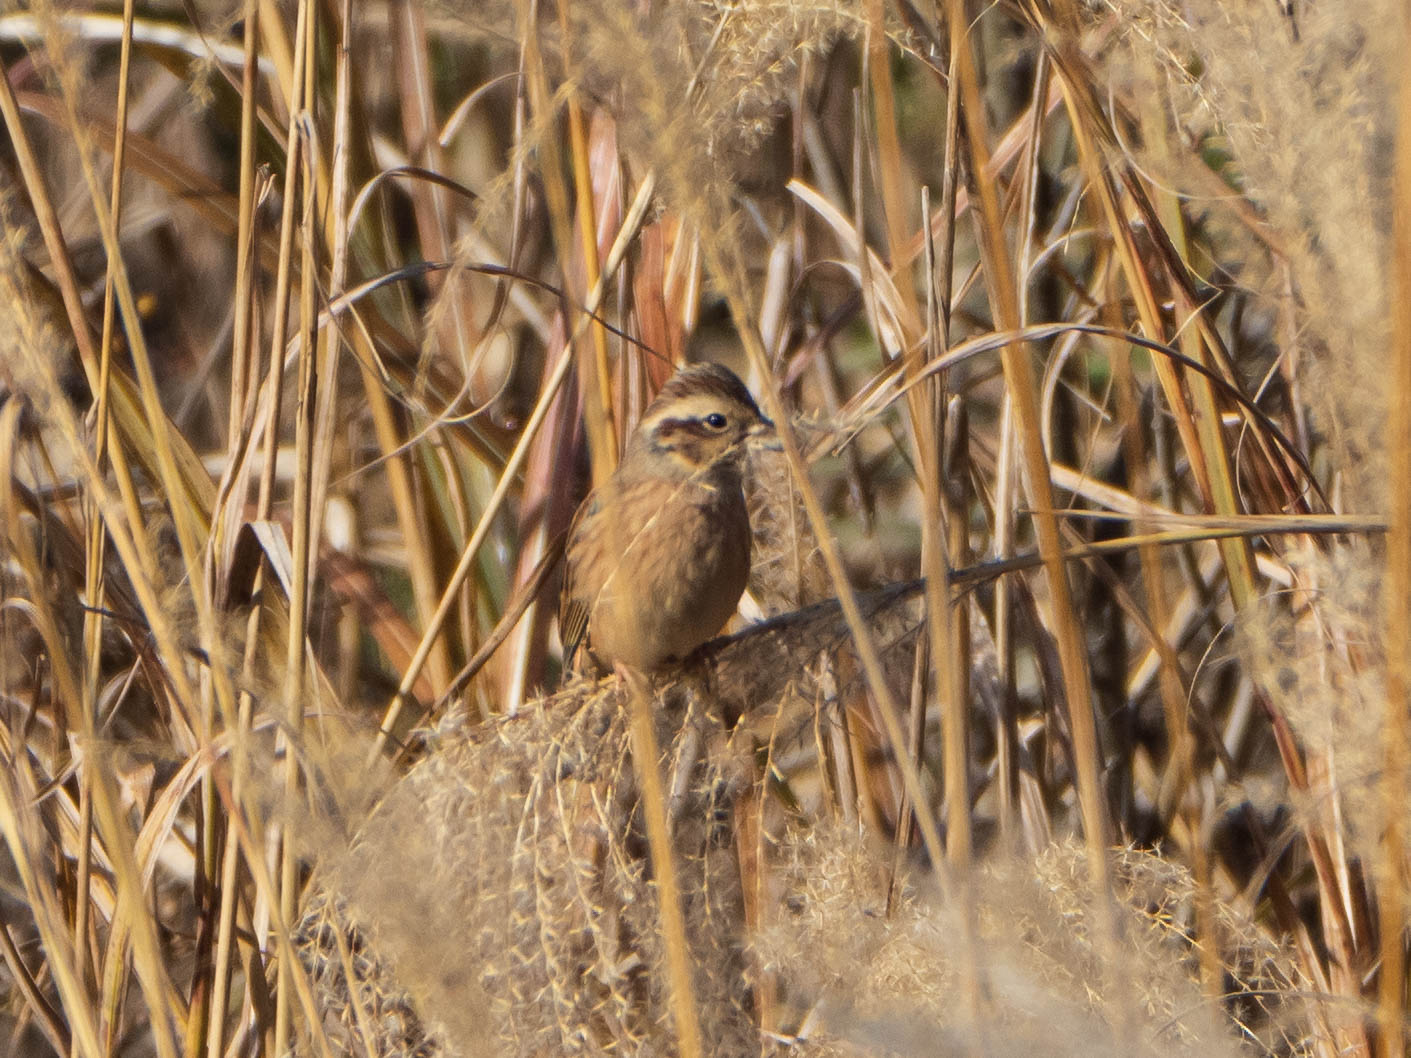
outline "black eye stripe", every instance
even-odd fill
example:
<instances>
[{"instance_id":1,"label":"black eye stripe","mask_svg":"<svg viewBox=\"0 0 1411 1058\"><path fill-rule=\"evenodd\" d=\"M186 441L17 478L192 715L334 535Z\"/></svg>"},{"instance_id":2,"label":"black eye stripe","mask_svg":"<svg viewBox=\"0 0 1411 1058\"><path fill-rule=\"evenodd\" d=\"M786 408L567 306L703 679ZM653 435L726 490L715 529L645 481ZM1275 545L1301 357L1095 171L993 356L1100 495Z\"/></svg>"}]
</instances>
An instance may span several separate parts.
<instances>
[{"instance_id":1,"label":"black eye stripe","mask_svg":"<svg viewBox=\"0 0 1411 1058\"><path fill-rule=\"evenodd\" d=\"M692 417L665 419L656 425L654 432L657 436L663 438L684 434L700 437L715 436L728 422L722 414L713 413L702 418ZM722 420L719 425L714 425L709 422L713 417Z\"/></svg>"}]
</instances>

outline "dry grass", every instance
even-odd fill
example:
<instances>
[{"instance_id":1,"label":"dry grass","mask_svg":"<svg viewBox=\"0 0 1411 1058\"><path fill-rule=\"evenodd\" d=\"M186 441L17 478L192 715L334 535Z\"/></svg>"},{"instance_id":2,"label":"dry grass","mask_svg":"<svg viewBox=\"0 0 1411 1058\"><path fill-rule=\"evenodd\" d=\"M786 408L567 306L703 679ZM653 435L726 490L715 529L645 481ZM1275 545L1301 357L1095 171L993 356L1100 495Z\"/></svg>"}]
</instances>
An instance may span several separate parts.
<instances>
[{"instance_id":1,"label":"dry grass","mask_svg":"<svg viewBox=\"0 0 1411 1058\"><path fill-rule=\"evenodd\" d=\"M1411 101L1398 84L1409 35L1400 6L1135 2L511 4L258 2L109 9L38 1L0 16L0 838L0 1047L27 1056L600 1054L1401 1054L1404 1049L1408 669L1411 585ZM750 468L756 564L742 628L651 689L650 725L617 682L560 684L552 586L525 594L585 490L603 475L672 363L706 356L741 370L786 438Z\"/></svg>"}]
</instances>

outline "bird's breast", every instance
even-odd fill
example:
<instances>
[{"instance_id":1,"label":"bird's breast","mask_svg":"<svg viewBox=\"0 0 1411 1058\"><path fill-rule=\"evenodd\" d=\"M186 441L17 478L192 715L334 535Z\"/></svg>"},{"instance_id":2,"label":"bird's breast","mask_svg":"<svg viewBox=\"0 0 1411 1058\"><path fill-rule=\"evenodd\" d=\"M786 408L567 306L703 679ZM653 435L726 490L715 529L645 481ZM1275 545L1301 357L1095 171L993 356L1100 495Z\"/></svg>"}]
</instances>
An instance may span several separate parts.
<instances>
[{"instance_id":1,"label":"bird's breast","mask_svg":"<svg viewBox=\"0 0 1411 1058\"><path fill-rule=\"evenodd\" d=\"M613 511L600 512L610 521L600 540L605 546L604 567L613 571L590 602L589 637L595 653L645 670L657 669L681 659L719 632L736 609L749 575L751 538L747 509L738 481L692 483L661 491L654 502L644 502L651 489L627 490Z\"/></svg>"}]
</instances>

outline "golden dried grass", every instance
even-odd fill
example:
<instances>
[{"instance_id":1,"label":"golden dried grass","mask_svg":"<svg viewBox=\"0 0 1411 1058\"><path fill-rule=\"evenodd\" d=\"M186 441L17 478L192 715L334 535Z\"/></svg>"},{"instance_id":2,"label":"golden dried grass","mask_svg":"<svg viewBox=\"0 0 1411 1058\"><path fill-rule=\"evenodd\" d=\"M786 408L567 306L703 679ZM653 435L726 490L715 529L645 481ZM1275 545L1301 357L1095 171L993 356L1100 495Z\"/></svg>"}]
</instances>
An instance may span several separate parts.
<instances>
[{"instance_id":1,"label":"golden dried grass","mask_svg":"<svg viewBox=\"0 0 1411 1058\"><path fill-rule=\"evenodd\" d=\"M116 15L40 2L0 17L3 254L0 258L1 830L8 851L0 939L12 1047L62 1055L284 1053L930 1053L934 1051L1398 1053L1403 1010L1404 614L1402 501L1402 382L1382 354L1411 340L1384 262L1411 260L1407 233L1392 231L1397 74L1407 31L1396 5L1040 4L623 4L322 6L302 2ZM590 477L601 476L669 364L689 350L731 360L787 430L785 452L754 467L755 604L774 620L713 646L653 712L664 795L632 746L622 688L576 684L557 693L552 604L518 597ZM455 673L514 615L501 651L448 700ZM674 861L675 908L658 903L665 855Z\"/></svg>"}]
</instances>

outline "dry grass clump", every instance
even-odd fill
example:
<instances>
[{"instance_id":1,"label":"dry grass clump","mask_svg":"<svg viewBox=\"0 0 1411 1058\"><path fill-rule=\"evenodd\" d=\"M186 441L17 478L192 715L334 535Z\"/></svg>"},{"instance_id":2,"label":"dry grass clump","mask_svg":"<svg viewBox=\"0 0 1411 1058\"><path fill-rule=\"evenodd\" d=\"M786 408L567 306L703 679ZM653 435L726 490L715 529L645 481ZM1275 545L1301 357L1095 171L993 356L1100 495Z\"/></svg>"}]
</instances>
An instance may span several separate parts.
<instances>
[{"instance_id":1,"label":"dry grass clump","mask_svg":"<svg viewBox=\"0 0 1411 1058\"><path fill-rule=\"evenodd\" d=\"M374 1054L606 1053L673 1050L659 913L640 812L641 793L630 754L624 686L580 679L553 696L529 703L516 716L477 726L457 716L430 737L425 758L390 791L348 846L322 840L317 895L299 928L299 943L322 1008L341 1037ZM730 641L716 641L681 679L656 688L658 737L703 1029L716 1055L751 1054L759 1049L757 1017L769 991L750 953L752 926L775 896L766 864L750 864L736 837L741 830L777 831L782 816L765 795L757 757L763 739L780 767L815 737L814 726L840 724L837 701L821 703L823 670L829 687L856 665L836 605L824 604L754 627ZM873 632L888 643L893 677L902 680L914 665L915 590L883 594L868 602Z\"/></svg>"},{"instance_id":2,"label":"dry grass clump","mask_svg":"<svg viewBox=\"0 0 1411 1058\"><path fill-rule=\"evenodd\" d=\"M331 860L321 878L336 902L316 907L303 927L316 986L348 1030L384 1034L399 990L412 997L428 1038L445 1054L597 1054L670 1050L671 1038L656 898L643 855L645 839L633 817L638 791L629 759L622 695L583 686L489 729L452 728L437 737L431 756L407 776L381 805L346 856ZM740 887L728 836L736 792L707 760L703 746L723 725L703 712L698 698L659 713L687 916L693 927L691 953L704 1031L716 1054L747 1054L757 1047L747 1005ZM351 1002L338 943L351 927L361 958L372 952L386 964ZM380 1041L371 1053L416 1053L427 1044L405 1042L405 1052Z\"/></svg>"},{"instance_id":3,"label":"dry grass clump","mask_svg":"<svg viewBox=\"0 0 1411 1058\"><path fill-rule=\"evenodd\" d=\"M820 556L815 534L800 501L786 462L780 453L761 452L748 461L745 487L754 537L749 591L766 616L787 613L832 597L831 582Z\"/></svg>"},{"instance_id":4,"label":"dry grass clump","mask_svg":"<svg viewBox=\"0 0 1411 1058\"><path fill-rule=\"evenodd\" d=\"M826 829L816 832L791 831L779 846L784 912L758 940L755 950L765 966L778 972L810 1038L802 1053L915 1055L975 1051L992 1055L1051 1054L1243 1055L1242 1039L1263 1053L1306 1054L1309 1009L1298 993L1301 983L1296 966L1242 913L1222 902L1215 910L1220 925L1210 940L1225 972L1220 986L1251 1001L1233 1024L1221 1011L1222 1000L1202 991L1193 931L1197 887L1188 872L1153 854L1131 849L1114 852L1114 873L1121 917L1121 948L1103 952L1095 937L1094 902L1081 849L1071 844L1056 845L1036 859L998 855L967 878L951 878L943 890L911 873L897 879L878 869L878 851L854 832ZM966 950L965 902L957 899L959 885L973 889L974 947ZM974 1007L966 1005L967 977L980 984Z\"/></svg>"},{"instance_id":5,"label":"dry grass clump","mask_svg":"<svg viewBox=\"0 0 1411 1058\"><path fill-rule=\"evenodd\" d=\"M1206 937L1225 998L1202 993L1194 924L1201 892L1188 871L1151 853L1125 849L1113 860L1122 920L1119 950L1102 948L1093 915L1103 900L1091 891L1079 847L1056 844L1036 859L998 854L967 878L950 878L943 890L914 865L897 872L891 857L854 827L773 820L748 859L736 836L753 829L741 815L761 806L762 776L753 775L748 727L730 728L699 690L726 685L751 635L708 658L695 677L664 690L658 721L703 1027L714 1055L758 1054L760 1024L793 1055L918 1054L981 1048L986 1053L1237 1054L1239 1036L1269 1054L1305 1054L1311 1016L1296 963L1235 906L1217 901ZM667 1053L673 1051L665 971L620 687L580 684L490 727L451 723L434 735L429 755L386 797L346 853L324 856L316 894L299 930L300 944L333 1039L357 1053L412 1055ZM967 977L981 984L976 1008L966 1006ZM977 917L974 948L966 949L966 913ZM1238 1004L1234 1022L1221 1013L1225 1002ZM959 901L957 885L971 888L972 901Z\"/></svg>"}]
</instances>

